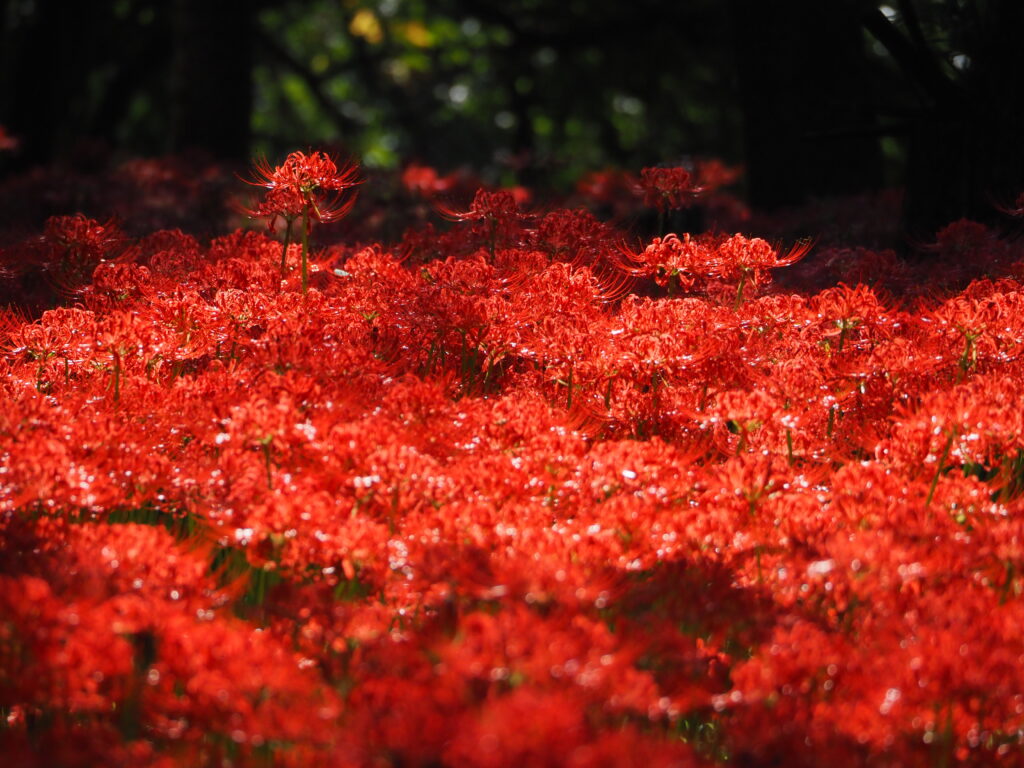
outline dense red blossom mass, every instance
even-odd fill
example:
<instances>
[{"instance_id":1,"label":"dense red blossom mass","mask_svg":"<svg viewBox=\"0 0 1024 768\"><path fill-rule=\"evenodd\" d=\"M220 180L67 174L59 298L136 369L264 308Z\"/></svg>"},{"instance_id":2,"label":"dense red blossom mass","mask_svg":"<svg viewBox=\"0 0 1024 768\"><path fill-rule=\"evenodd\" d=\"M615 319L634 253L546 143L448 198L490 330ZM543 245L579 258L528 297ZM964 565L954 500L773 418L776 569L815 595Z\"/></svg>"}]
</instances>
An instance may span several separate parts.
<instances>
[{"instance_id":1,"label":"dense red blossom mass","mask_svg":"<svg viewBox=\"0 0 1024 768\"><path fill-rule=\"evenodd\" d=\"M295 245L244 229L206 241L174 229L128 236L123 223L65 216L1 250L4 280L24 280L36 268L66 299L34 319L13 306L0 313L0 748L9 766L383 765L522 766L859 766L1019 764L1024 723L1024 409L1024 250L976 223L956 222L937 236L925 270L858 245L788 248L740 233L665 234L642 243L579 208L532 212L510 193L488 190L467 207L438 203L454 222L450 229L410 228L393 246L358 238L310 250L307 292ZM345 190L354 177L315 152L262 171L267 194L256 215L297 218L321 191ZM609 175L589 179L579 191L618 211L637 203L636 183ZM418 166L403 181L432 200L456 183ZM728 173L710 164L700 183L710 189ZM317 205L320 222L339 208Z\"/></svg>"}]
</instances>

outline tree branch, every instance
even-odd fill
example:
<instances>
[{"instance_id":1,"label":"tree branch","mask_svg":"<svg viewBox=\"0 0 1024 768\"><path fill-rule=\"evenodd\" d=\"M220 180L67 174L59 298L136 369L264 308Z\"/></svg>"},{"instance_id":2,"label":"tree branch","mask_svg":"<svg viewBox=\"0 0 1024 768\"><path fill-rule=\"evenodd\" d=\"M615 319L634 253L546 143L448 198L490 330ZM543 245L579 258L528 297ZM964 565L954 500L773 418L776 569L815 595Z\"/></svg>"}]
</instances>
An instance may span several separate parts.
<instances>
[{"instance_id":1,"label":"tree branch","mask_svg":"<svg viewBox=\"0 0 1024 768\"><path fill-rule=\"evenodd\" d=\"M324 87L326 81L314 73L262 28L256 28L256 39L266 50L300 77L306 84L320 106L336 126L342 135L349 135L359 131L360 127L356 122L344 114L334 100L329 96Z\"/></svg>"},{"instance_id":2,"label":"tree branch","mask_svg":"<svg viewBox=\"0 0 1024 768\"><path fill-rule=\"evenodd\" d=\"M918 49L923 54L927 55L931 58L932 51L923 33L918 15L913 0L898 0L898 5L899 11L912 42Z\"/></svg>"},{"instance_id":3,"label":"tree branch","mask_svg":"<svg viewBox=\"0 0 1024 768\"><path fill-rule=\"evenodd\" d=\"M872 36L887 49L899 66L911 77L938 103L945 103L958 100L960 96L959 90L937 65L932 57L919 50L906 38L899 31L877 7L862 13L862 24Z\"/></svg>"}]
</instances>

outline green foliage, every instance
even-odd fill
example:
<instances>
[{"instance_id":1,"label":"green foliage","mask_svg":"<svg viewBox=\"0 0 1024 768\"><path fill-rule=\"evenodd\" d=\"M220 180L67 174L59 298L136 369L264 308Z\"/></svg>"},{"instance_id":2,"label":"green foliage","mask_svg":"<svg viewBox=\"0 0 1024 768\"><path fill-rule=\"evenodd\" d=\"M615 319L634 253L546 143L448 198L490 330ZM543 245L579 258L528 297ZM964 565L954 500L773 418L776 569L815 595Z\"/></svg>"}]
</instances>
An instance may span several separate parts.
<instances>
[{"instance_id":1,"label":"green foliage","mask_svg":"<svg viewBox=\"0 0 1024 768\"><path fill-rule=\"evenodd\" d=\"M259 13L255 112L252 123L258 150L273 156L300 145L333 142L362 157L368 167L395 167L401 160L414 159L447 169L465 163L503 181L570 183L584 171L611 164L637 167L690 153L737 157L736 111L722 101L731 71L731 51L720 42L727 38L728 24L723 3L697 2L675 10L649 0L637 4L599 3L498 2L359 0L324 2L278 3ZM693 34L697 25L708 34Z\"/></svg>"}]
</instances>

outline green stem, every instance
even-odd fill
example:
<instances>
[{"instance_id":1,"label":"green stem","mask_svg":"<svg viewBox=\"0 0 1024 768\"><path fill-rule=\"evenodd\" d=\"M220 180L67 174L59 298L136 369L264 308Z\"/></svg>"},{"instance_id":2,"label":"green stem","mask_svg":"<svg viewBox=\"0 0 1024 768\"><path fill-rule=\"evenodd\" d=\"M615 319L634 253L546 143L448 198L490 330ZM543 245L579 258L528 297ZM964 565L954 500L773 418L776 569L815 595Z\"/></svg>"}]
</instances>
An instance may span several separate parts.
<instances>
[{"instance_id":1,"label":"green stem","mask_svg":"<svg viewBox=\"0 0 1024 768\"><path fill-rule=\"evenodd\" d=\"M113 374L114 380L114 402L119 404L120 392L121 362L121 357L118 352L114 352L114 370Z\"/></svg>"},{"instance_id":2,"label":"green stem","mask_svg":"<svg viewBox=\"0 0 1024 768\"><path fill-rule=\"evenodd\" d=\"M965 334L965 347L959 362L959 370L956 383L960 383L972 366L972 362L971 358L975 336L970 333Z\"/></svg>"},{"instance_id":3,"label":"green stem","mask_svg":"<svg viewBox=\"0 0 1024 768\"><path fill-rule=\"evenodd\" d=\"M741 278L738 287L735 303L733 308L735 312L741 305L743 296L743 292L746 280L747 274L745 269L741 271Z\"/></svg>"},{"instance_id":4,"label":"green stem","mask_svg":"<svg viewBox=\"0 0 1024 768\"><path fill-rule=\"evenodd\" d=\"M301 281L301 289L304 296L307 292L308 288L308 240L310 224L308 205L303 212L302 239Z\"/></svg>"},{"instance_id":5,"label":"green stem","mask_svg":"<svg viewBox=\"0 0 1024 768\"><path fill-rule=\"evenodd\" d=\"M925 507L929 507L937 487L938 481L945 463L948 458L951 448L952 443L955 437L956 431L955 426L951 431L946 443L937 467L936 472L932 480L926 500Z\"/></svg>"},{"instance_id":6,"label":"green stem","mask_svg":"<svg viewBox=\"0 0 1024 768\"><path fill-rule=\"evenodd\" d=\"M294 219L288 218L287 225L285 233L281 259L281 270L283 276L286 271L286 265L287 253L291 240L292 230L294 222Z\"/></svg>"}]
</instances>

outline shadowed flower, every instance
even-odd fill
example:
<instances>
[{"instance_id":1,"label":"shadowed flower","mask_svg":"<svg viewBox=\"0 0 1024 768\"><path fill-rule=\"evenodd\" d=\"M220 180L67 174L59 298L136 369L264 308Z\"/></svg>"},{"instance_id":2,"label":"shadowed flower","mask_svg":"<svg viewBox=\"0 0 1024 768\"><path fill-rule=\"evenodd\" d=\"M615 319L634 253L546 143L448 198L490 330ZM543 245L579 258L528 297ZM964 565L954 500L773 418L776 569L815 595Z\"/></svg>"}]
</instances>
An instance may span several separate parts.
<instances>
[{"instance_id":1,"label":"shadowed flower","mask_svg":"<svg viewBox=\"0 0 1024 768\"><path fill-rule=\"evenodd\" d=\"M668 168L643 168L641 172L640 185L644 194L644 204L663 213L667 211L686 207L690 201L703 190L694 184L690 174L686 169L680 167Z\"/></svg>"},{"instance_id":2,"label":"shadowed flower","mask_svg":"<svg viewBox=\"0 0 1024 768\"><path fill-rule=\"evenodd\" d=\"M13 151L19 148L20 143L17 137L13 136L7 132L6 126L0 125L0 151Z\"/></svg>"}]
</instances>

